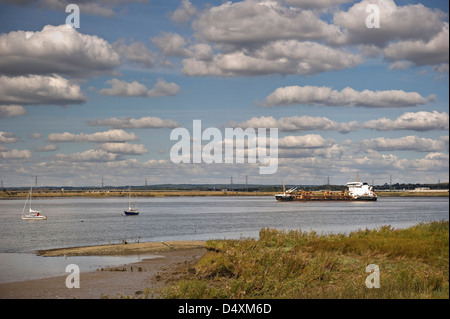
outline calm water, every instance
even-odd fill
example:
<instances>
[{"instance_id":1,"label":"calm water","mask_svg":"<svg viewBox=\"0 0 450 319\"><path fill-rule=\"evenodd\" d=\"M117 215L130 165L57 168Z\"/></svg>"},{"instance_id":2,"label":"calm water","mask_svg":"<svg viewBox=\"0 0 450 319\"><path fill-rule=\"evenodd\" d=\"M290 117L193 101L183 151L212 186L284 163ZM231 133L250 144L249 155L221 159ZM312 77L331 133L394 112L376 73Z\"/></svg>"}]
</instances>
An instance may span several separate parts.
<instances>
[{"instance_id":1,"label":"calm water","mask_svg":"<svg viewBox=\"0 0 450 319\"><path fill-rule=\"evenodd\" d=\"M281 229L298 229L328 233L348 232L366 228L375 228L385 225L401 228L428 221L449 219L449 198L381 198L376 202L278 202L271 197L192 197L140 198L138 204L141 212L139 216L124 216L123 211L129 204L122 198L108 198L104 199L86 198L38 199L33 201L33 208L42 210L49 218L45 221L25 221L20 218L24 200L0 200L0 282L10 281L12 277L23 278L23 274L11 276L20 272L15 267L20 264L34 265L44 260L59 260L55 257L49 258L32 256L36 250L41 249L113 243L121 243L125 238L128 242L145 241L197 240L249 237L257 238L260 229L266 227ZM92 262L86 264L89 269L96 265L123 263L123 258L103 262L89 257L84 257ZM77 262L86 263L81 257Z\"/></svg>"}]
</instances>

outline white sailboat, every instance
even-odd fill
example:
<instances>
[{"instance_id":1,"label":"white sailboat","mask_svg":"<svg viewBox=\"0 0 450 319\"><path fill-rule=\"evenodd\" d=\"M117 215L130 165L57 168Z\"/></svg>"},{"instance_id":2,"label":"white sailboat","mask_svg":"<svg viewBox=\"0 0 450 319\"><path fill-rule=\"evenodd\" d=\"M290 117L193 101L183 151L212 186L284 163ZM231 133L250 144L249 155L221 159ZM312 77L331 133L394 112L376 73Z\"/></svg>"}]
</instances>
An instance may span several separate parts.
<instances>
[{"instance_id":1,"label":"white sailboat","mask_svg":"<svg viewBox=\"0 0 450 319\"><path fill-rule=\"evenodd\" d=\"M32 202L32 187L31 185L30 191L25 202L22 212L22 214L21 218L24 220L46 220L47 218L47 216L43 215L41 210L33 210L31 206ZM27 205L28 199L29 201L29 213L24 215L25 209Z\"/></svg>"},{"instance_id":2,"label":"white sailboat","mask_svg":"<svg viewBox=\"0 0 450 319\"><path fill-rule=\"evenodd\" d=\"M131 206L131 198L130 189L129 187L129 192L128 196L129 200L129 206L128 210L124 210L125 215L138 215L139 213L139 211L136 206L136 200L135 202L135 206L133 209Z\"/></svg>"}]
</instances>

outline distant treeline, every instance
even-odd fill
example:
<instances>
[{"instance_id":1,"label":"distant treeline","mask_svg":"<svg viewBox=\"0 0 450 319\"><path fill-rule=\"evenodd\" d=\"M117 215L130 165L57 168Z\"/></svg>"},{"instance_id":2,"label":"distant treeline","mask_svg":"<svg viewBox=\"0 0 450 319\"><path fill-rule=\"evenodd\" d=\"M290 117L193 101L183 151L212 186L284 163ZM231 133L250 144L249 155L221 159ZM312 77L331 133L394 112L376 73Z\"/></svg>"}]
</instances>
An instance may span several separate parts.
<instances>
[{"instance_id":1,"label":"distant treeline","mask_svg":"<svg viewBox=\"0 0 450 319\"><path fill-rule=\"evenodd\" d=\"M134 186L106 186L102 187L86 186L75 187L71 186L62 186L58 187L52 186L47 186L35 187L36 190L44 191L42 190L59 192L63 190L68 192L73 191L100 191L104 190L119 191L125 191L129 188L133 191L155 191L159 190L188 191L213 191L266 192L280 192L283 188L282 184L278 185L232 184L158 184L160 185ZM374 189L379 190L412 190L419 188L442 189L442 190L449 189L449 183L423 184L418 183L414 184L408 183L396 183L391 185L387 184L381 185L373 185ZM312 191L328 190L331 191L344 191L347 185L285 185L286 190L295 187L299 190ZM5 191L21 191L26 190L30 187L9 187L2 190Z\"/></svg>"}]
</instances>

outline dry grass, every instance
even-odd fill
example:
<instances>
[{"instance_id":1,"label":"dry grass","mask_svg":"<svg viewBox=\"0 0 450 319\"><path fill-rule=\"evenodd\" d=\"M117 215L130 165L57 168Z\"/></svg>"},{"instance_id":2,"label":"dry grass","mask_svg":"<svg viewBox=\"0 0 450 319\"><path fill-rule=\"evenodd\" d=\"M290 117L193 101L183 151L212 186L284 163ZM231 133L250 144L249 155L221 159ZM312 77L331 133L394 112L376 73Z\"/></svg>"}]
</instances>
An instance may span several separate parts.
<instances>
[{"instance_id":1,"label":"dry grass","mask_svg":"<svg viewBox=\"0 0 450 319\"><path fill-rule=\"evenodd\" d=\"M189 280L183 280L165 290L164 294L166 298L403 298L449 298L449 225L448 221L420 224L407 229L394 229L388 226L375 230L360 230L347 235L320 235L314 232L291 231L285 232L272 229L262 229L258 240L251 239L207 241L206 247L210 250L197 262L195 275ZM368 275L365 268L370 264L377 264L380 270L380 288L366 288L365 281Z\"/></svg>"}]
</instances>

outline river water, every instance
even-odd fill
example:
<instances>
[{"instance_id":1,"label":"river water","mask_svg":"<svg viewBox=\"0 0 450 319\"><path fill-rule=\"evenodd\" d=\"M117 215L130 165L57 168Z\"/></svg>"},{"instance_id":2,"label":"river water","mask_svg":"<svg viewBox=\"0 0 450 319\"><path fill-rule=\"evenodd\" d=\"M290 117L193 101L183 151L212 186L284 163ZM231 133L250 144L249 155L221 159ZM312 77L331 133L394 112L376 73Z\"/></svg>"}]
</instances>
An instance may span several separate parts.
<instances>
[{"instance_id":1,"label":"river water","mask_svg":"<svg viewBox=\"0 0 450 319\"><path fill-rule=\"evenodd\" d=\"M228 197L179 197L139 198L138 205L140 216L125 216L122 211L129 206L126 198L67 198L33 199L33 209L42 210L49 218L45 221L28 221L20 218L25 200L0 200L0 283L3 282L45 277L54 272L53 263L59 267L70 262L58 257L37 257L33 253L39 249L43 249L89 245L128 242L138 242L184 240L235 239L246 237L257 238L260 228L315 230L320 233L347 233L358 229L375 228L385 225L400 228L408 227L421 222L449 219L449 197L389 198L380 198L375 202L278 202L272 196L266 197L251 196L245 197ZM156 256L134 256L132 257L70 257L74 263L79 263L89 270L107 264L113 265L133 261L129 258L148 258ZM47 272L39 271L40 268L46 268Z\"/></svg>"}]
</instances>

